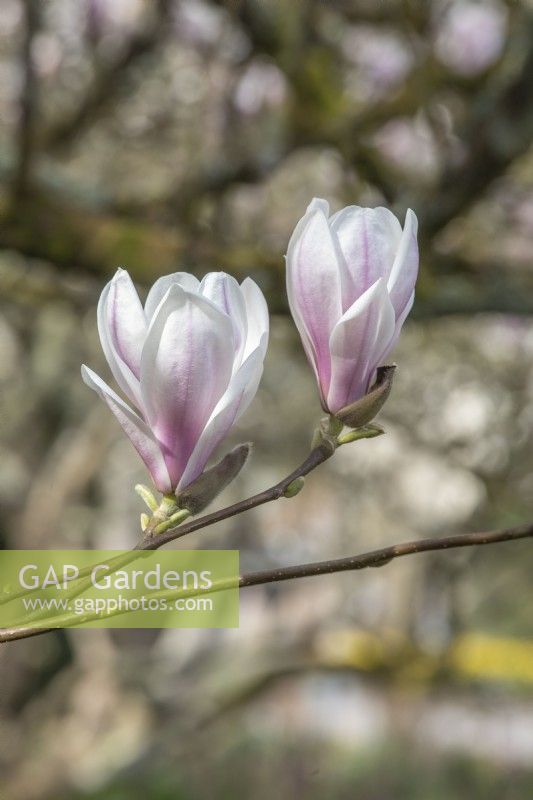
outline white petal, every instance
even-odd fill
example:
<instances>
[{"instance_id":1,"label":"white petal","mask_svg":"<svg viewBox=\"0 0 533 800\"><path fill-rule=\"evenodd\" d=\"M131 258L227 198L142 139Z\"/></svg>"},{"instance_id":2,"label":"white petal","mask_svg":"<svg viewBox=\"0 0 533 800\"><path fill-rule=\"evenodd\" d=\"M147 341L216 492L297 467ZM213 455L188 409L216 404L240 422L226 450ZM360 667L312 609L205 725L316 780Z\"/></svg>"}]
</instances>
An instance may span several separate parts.
<instances>
[{"instance_id":1,"label":"white petal","mask_svg":"<svg viewBox=\"0 0 533 800\"><path fill-rule=\"evenodd\" d=\"M400 316L396 319L394 335L389 349L382 357L382 359L385 358L395 345L399 337L402 328L405 321L411 310L414 303L415 295L414 290L413 292Z\"/></svg>"},{"instance_id":2,"label":"white petal","mask_svg":"<svg viewBox=\"0 0 533 800\"><path fill-rule=\"evenodd\" d=\"M111 370L119 386L136 406L142 410L139 381L141 353L146 333L146 324L141 304L129 274L123 270L118 270L113 279L104 287L98 303L97 317L98 329L103 350Z\"/></svg>"},{"instance_id":3,"label":"white petal","mask_svg":"<svg viewBox=\"0 0 533 800\"><path fill-rule=\"evenodd\" d=\"M264 296L260 288L252 279L248 277L242 283L240 288L243 294L246 309L248 334L242 360L245 360L251 352L259 346L263 349L263 356L265 355L268 343L269 331L269 316L267 304Z\"/></svg>"},{"instance_id":4,"label":"white petal","mask_svg":"<svg viewBox=\"0 0 533 800\"><path fill-rule=\"evenodd\" d=\"M332 365L331 383L327 399L328 408L333 413L363 396L368 390L371 378L390 348L395 329L395 319L394 310L390 301L384 280L380 279L363 294L344 315L333 331L330 342Z\"/></svg>"},{"instance_id":5,"label":"white petal","mask_svg":"<svg viewBox=\"0 0 533 800\"><path fill-rule=\"evenodd\" d=\"M163 299L170 286L176 284L189 291L193 292L198 291L200 283L196 277L186 272L177 272L159 278L153 285L148 294L145 304L145 314L148 321L152 319L158 306Z\"/></svg>"},{"instance_id":6,"label":"white petal","mask_svg":"<svg viewBox=\"0 0 533 800\"><path fill-rule=\"evenodd\" d=\"M106 403L118 421L145 464L151 475L157 489L164 493L173 491L168 471L158 443L148 425L128 406L121 399L102 379L86 366L82 365L82 377L87 386L96 391Z\"/></svg>"},{"instance_id":7,"label":"white petal","mask_svg":"<svg viewBox=\"0 0 533 800\"><path fill-rule=\"evenodd\" d=\"M232 323L234 339L234 364L236 369L241 364L248 332L248 325L245 302L239 285L236 279L223 272L210 272L202 279L199 290L202 295L212 301L217 308L227 314Z\"/></svg>"},{"instance_id":8,"label":"white petal","mask_svg":"<svg viewBox=\"0 0 533 800\"><path fill-rule=\"evenodd\" d=\"M202 295L189 293L176 284L171 286L153 318L143 351L141 367L141 388L147 418L162 448L172 481L177 483L198 440L214 408L228 386L233 366L232 324L228 316Z\"/></svg>"},{"instance_id":9,"label":"white petal","mask_svg":"<svg viewBox=\"0 0 533 800\"><path fill-rule=\"evenodd\" d=\"M404 228L398 246L392 269L388 281L388 290L398 319L403 314L408 303L413 294L418 272L419 260L418 245L417 241L418 219L410 208L407 212Z\"/></svg>"},{"instance_id":10,"label":"white petal","mask_svg":"<svg viewBox=\"0 0 533 800\"><path fill-rule=\"evenodd\" d=\"M400 223L391 211L383 207L373 208L363 208L356 206L350 206L333 215L330 221L332 230L338 239L351 279L346 285L347 290L343 295L343 309L345 310L361 295L381 277L387 279L392 268L402 233Z\"/></svg>"},{"instance_id":11,"label":"white petal","mask_svg":"<svg viewBox=\"0 0 533 800\"><path fill-rule=\"evenodd\" d=\"M324 199L315 197L308 206L306 210L306 214L307 214L316 210L320 210L325 216L327 218L329 217L329 213L330 207L328 202Z\"/></svg>"},{"instance_id":12,"label":"white petal","mask_svg":"<svg viewBox=\"0 0 533 800\"><path fill-rule=\"evenodd\" d=\"M264 354L262 348L258 347L246 360L232 377L229 386L215 408L190 458L177 489L183 489L202 473L211 455L238 419L248 408L256 393L262 375Z\"/></svg>"}]
</instances>

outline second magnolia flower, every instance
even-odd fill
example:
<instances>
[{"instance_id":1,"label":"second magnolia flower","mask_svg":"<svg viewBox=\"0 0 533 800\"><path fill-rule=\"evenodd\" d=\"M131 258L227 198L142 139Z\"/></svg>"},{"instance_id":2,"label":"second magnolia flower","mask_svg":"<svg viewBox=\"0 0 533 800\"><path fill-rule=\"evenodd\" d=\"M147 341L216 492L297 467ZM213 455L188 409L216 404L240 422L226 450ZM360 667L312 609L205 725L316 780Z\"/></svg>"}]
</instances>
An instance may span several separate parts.
<instances>
[{"instance_id":1,"label":"second magnolia flower","mask_svg":"<svg viewBox=\"0 0 533 800\"><path fill-rule=\"evenodd\" d=\"M408 210L403 230L397 218L386 208L364 208L350 206L329 217L329 204L324 200L314 198L290 239L287 255L287 289L290 308L301 337L306 354L315 372L323 410L335 415L361 399L368 393L377 371L392 349L414 301L414 290L418 269L417 224L416 214Z\"/></svg>"},{"instance_id":2,"label":"second magnolia flower","mask_svg":"<svg viewBox=\"0 0 533 800\"><path fill-rule=\"evenodd\" d=\"M128 405L89 368L82 366L83 381L100 394L116 417L148 468L157 489L164 493L181 491L201 475L210 456L253 399L261 377L268 340L269 321L266 303L258 286L249 277L241 284L224 273L208 273L201 282L188 273L177 273L158 279L150 291L143 307L127 271L119 270L103 291L98 305L98 327L104 353L117 383L139 413Z\"/></svg>"}]
</instances>

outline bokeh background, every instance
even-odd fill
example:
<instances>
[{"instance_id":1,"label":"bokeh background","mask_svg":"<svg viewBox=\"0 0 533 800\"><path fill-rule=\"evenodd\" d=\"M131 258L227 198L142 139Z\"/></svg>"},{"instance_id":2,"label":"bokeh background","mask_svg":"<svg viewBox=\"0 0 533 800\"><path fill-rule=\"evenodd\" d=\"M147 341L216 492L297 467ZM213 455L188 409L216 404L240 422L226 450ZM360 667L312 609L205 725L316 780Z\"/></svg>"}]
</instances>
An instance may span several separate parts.
<instances>
[{"instance_id":1,"label":"bokeh background","mask_svg":"<svg viewBox=\"0 0 533 800\"><path fill-rule=\"evenodd\" d=\"M136 543L141 505L132 487L145 477L139 461L104 405L80 382L81 361L109 376L97 340L95 306L102 287L119 265L128 268L142 292L159 275L182 268L200 275L214 268L254 277L268 297L272 313L272 340L260 393L232 439L255 441L254 461L216 503L232 502L277 481L304 458L320 411L313 380L286 308L283 256L291 230L313 195L326 197L333 206L386 204L402 217L409 206L419 215L422 262L416 305L395 354L399 367L393 395L380 419L388 435L345 447L308 479L304 492L190 536L187 547L239 547L244 568L252 569L347 555L404 539L518 524L533 517L533 2L519 0L0 0L0 536L4 548L128 547ZM292 797L376 800L522 800L533 796L533 549L528 541L483 549L414 557L378 569L243 591L239 631L67 631L2 646L0 653L0 795L3 800L183 800Z\"/></svg>"}]
</instances>

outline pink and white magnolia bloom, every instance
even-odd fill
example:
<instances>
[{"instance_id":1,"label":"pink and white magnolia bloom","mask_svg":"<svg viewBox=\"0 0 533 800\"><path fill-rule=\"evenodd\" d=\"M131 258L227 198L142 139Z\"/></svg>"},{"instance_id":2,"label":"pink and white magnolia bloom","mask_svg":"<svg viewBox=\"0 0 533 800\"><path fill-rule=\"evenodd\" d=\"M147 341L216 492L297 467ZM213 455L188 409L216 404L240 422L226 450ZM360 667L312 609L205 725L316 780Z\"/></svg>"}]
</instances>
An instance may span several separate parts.
<instances>
[{"instance_id":1,"label":"pink and white magnolia bloom","mask_svg":"<svg viewBox=\"0 0 533 800\"><path fill-rule=\"evenodd\" d=\"M296 227L290 240L287 255L287 291L290 308L301 337L308 360L314 369L324 410L334 414L363 397L369 390L379 366L383 364L394 345L414 300L414 290L418 269L417 218L410 209L407 213L403 230L397 218L386 208L363 208L351 205L329 217L329 203L322 199L314 198Z\"/></svg>"},{"instance_id":2,"label":"pink and white magnolia bloom","mask_svg":"<svg viewBox=\"0 0 533 800\"><path fill-rule=\"evenodd\" d=\"M82 380L102 397L119 422L146 465L158 490L167 494L184 489L202 473L210 456L251 402L258 388L268 341L269 321L265 298L256 283L247 277L240 286L233 277L221 272L207 274L200 283L193 275L180 272L160 278L151 288L143 308L128 272L120 269L102 291L98 307L98 327L103 351L117 383L136 411L122 399L88 367L82 366Z\"/></svg>"}]
</instances>

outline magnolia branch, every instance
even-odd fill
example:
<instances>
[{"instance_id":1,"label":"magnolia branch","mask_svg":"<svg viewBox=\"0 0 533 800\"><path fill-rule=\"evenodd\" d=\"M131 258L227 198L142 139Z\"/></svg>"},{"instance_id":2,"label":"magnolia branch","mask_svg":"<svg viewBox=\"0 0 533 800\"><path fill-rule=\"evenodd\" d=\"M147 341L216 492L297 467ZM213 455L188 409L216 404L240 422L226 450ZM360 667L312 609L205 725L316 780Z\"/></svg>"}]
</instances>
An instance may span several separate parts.
<instances>
[{"instance_id":1,"label":"magnolia branch","mask_svg":"<svg viewBox=\"0 0 533 800\"><path fill-rule=\"evenodd\" d=\"M22 52L22 66L23 80L19 121L17 132L18 152L13 184L13 197L15 204L24 199L28 194L30 181L34 158L37 108L38 102L38 81L32 51L35 38L39 31L41 22L41 9L38 0L29 0L23 5L25 29Z\"/></svg>"},{"instance_id":2,"label":"magnolia branch","mask_svg":"<svg viewBox=\"0 0 533 800\"><path fill-rule=\"evenodd\" d=\"M497 531L481 532L454 535L440 538L428 538L400 543L348 557L241 574L239 581L239 588L245 588L257 585L342 572L382 567L398 558L421 553L439 551L468 547L481 546L519 540L533 537L533 523ZM14 627L0 630L0 642L4 643L50 632L55 628L26 628ZM228 588L227 581L222 585L216 585L202 594L207 594ZM164 594L169 600L179 595L175 592L169 592ZM71 624L80 623L80 617L71 617ZM68 627L67 621L60 627Z\"/></svg>"},{"instance_id":3,"label":"magnolia branch","mask_svg":"<svg viewBox=\"0 0 533 800\"><path fill-rule=\"evenodd\" d=\"M533 538L533 523L502 530L453 535L441 538L427 538L400 543L349 557L311 563L290 567L253 572L242 575L239 582L241 588L262 584L347 571L352 571L385 566L397 558L420 553L494 544L529 538Z\"/></svg>"},{"instance_id":4,"label":"magnolia branch","mask_svg":"<svg viewBox=\"0 0 533 800\"><path fill-rule=\"evenodd\" d=\"M329 415L323 418L314 433L312 450L303 463L286 477L273 486L251 497L220 510L196 519L185 525L181 525L183 510L175 516L180 520L174 526L167 521L162 529L154 536L154 526L161 518L158 514L165 505L167 498L152 516L152 523L147 525L145 535L135 550L154 550L169 542L193 532L282 497L292 497L299 493L304 483L305 476L333 455L338 447L364 439L374 438L385 433L381 427L370 422L386 400L390 393L395 366L378 367L376 381L367 394L362 398L339 412L339 417L344 414L342 419ZM183 506L179 506L179 494L174 509L188 509L191 514L191 507L185 502ZM145 487L141 487L141 496L150 494ZM346 425L351 429L346 433L341 433ZM152 508L153 498L146 501ZM195 493L194 483L189 487Z\"/></svg>"},{"instance_id":5,"label":"magnolia branch","mask_svg":"<svg viewBox=\"0 0 533 800\"><path fill-rule=\"evenodd\" d=\"M438 538L430 538L400 543L383 548L347 557L241 574L238 581L239 588L348 571L353 571L384 566L398 558L419 553L500 543L533 537L533 523L522 526L496 531L461 534ZM331 420L324 419L322 426L317 429L315 445L302 464L275 485L244 500L193 520L187 524L170 528L159 534L147 532L137 546L126 558L126 562L140 558L142 551L155 550L176 539L282 497L292 497L303 485L303 478L333 455L337 447L361 438L371 438L384 432L378 426L367 425L342 436L332 425ZM89 613L84 617L69 613L57 619L53 627L33 626L16 626L0 629L0 643L26 638L99 619L101 615ZM156 596L170 600L197 594L197 590L186 591L164 591ZM208 594L222 591L235 585L232 581L222 580L201 594ZM78 586L73 586L73 596L80 594L86 588L87 582L83 582ZM119 611L108 615L113 616L127 612ZM124 560L118 559L119 567Z\"/></svg>"},{"instance_id":6,"label":"magnolia branch","mask_svg":"<svg viewBox=\"0 0 533 800\"><path fill-rule=\"evenodd\" d=\"M93 82L79 104L65 118L60 120L44 133L44 148L52 152L68 145L86 129L112 103L123 88L123 79L133 65L160 45L171 26L169 18L172 8L171 0L155 0L153 12L154 16L153 21L148 23L139 31L133 35L123 51L111 63L100 66Z\"/></svg>"},{"instance_id":7,"label":"magnolia branch","mask_svg":"<svg viewBox=\"0 0 533 800\"><path fill-rule=\"evenodd\" d=\"M146 535L135 549L142 550L155 550L174 540L206 527L282 497L286 492L289 486L299 479L304 477L333 455L334 447L323 444L313 449L298 468L272 487L250 497L222 509L197 518L186 524L170 529L159 535Z\"/></svg>"}]
</instances>

